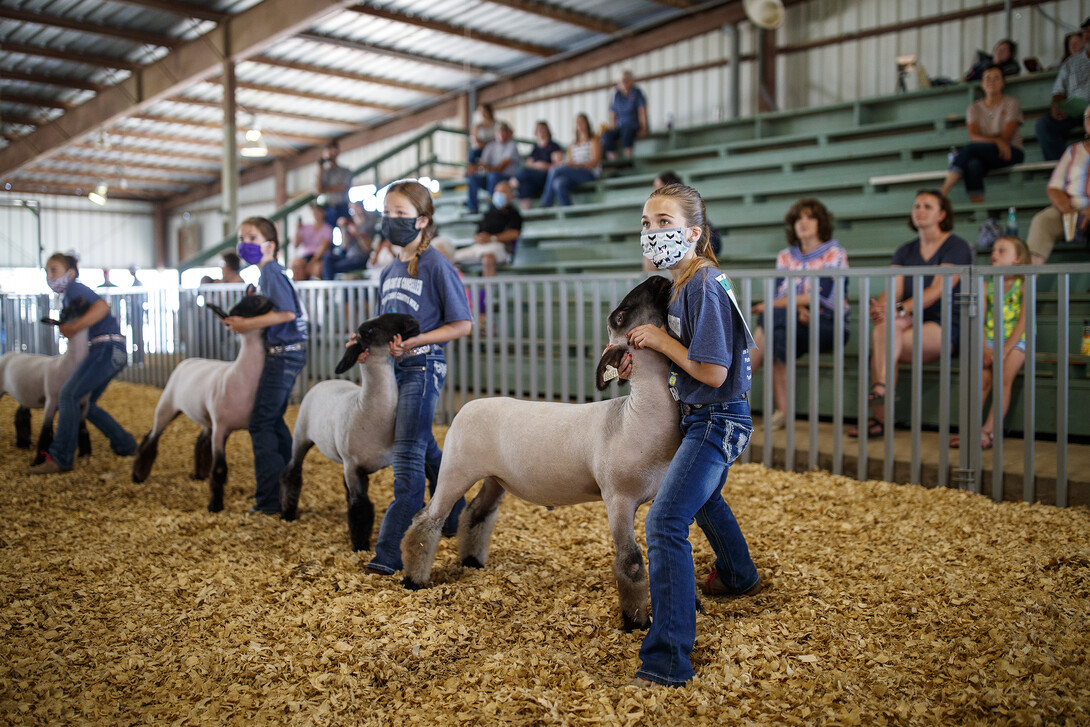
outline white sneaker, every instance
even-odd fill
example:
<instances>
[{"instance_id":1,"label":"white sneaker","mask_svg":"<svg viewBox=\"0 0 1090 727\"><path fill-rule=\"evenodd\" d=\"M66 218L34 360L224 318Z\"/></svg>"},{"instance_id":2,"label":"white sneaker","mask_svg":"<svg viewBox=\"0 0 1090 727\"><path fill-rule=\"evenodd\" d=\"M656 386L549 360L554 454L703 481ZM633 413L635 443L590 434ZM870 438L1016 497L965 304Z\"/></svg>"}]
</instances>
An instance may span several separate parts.
<instances>
[{"instance_id":1,"label":"white sneaker","mask_svg":"<svg viewBox=\"0 0 1090 727\"><path fill-rule=\"evenodd\" d=\"M784 429L786 424L786 414L782 411L775 411L770 422L770 428L773 430L777 430Z\"/></svg>"}]
</instances>

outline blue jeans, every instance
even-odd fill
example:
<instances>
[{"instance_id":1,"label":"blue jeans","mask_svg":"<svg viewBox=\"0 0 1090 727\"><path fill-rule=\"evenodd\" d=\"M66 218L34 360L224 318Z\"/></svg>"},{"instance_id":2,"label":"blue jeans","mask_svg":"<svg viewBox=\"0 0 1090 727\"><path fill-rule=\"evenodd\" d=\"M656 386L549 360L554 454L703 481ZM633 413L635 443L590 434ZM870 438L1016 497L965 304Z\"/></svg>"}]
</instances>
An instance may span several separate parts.
<instances>
[{"instance_id":1,"label":"blue jeans","mask_svg":"<svg viewBox=\"0 0 1090 727\"><path fill-rule=\"evenodd\" d=\"M258 385L248 427L252 442L256 487L256 509L269 514L280 513L279 478L291 458L292 439L290 431L283 419L296 379L306 362L306 350L267 354Z\"/></svg>"},{"instance_id":2,"label":"blue jeans","mask_svg":"<svg viewBox=\"0 0 1090 727\"><path fill-rule=\"evenodd\" d=\"M483 186L490 196L497 182L509 179L511 175L506 174L502 172L491 172L487 173L480 173L467 176L467 206L470 212L475 213L478 211L478 195L479 191Z\"/></svg>"},{"instance_id":3,"label":"blue jeans","mask_svg":"<svg viewBox=\"0 0 1090 727\"><path fill-rule=\"evenodd\" d=\"M753 588L760 581L745 540L730 508L720 495L731 464L747 446L753 430L748 400L741 397L730 402L707 405L682 418L683 441L671 463L645 520L652 615L652 624L640 648L641 666L636 675L666 685L681 685L695 676L689 657L694 644L696 631L695 578L691 547L688 540L689 528L694 518L708 539L715 553L718 576L729 589L741 593Z\"/></svg>"},{"instance_id":4,"label":"blue jeans","mask_svg":"<svg viewBox=\"0 0 1090 727\"><path fill-rule=\"evenodd\" d=\"M348 202L336 204L330 204L324 208L324 221L332 227L336 229L338 220L341 217L351 219L350 207Z\"/></svg>"},{"instance_id":5,"label":"blue jeans","mask_svg":"<svg viewBox=\"0 0 1090 727\"><path fill-rule=\"evenodd\" d=\"M634 125L621 125L603 132L601 138L602 149L603 153L614 152L618 147L618 142L620 147L627 150L633 148L635 140L639 130L638 123Z\"/></svg>"},{"instance_id":6,"label":"blue jeans","mask_svg":"<svg viewBox=\"0 0 1090 727\"><path fill-rule=\"evenodd\" d=\"M442 455L432 433L434 414L446 375L446 365L443 353L433 347L433 352L405 358L394 365L398 387L398 400L392 461L394 472L394 498L383 516L375 546L375 557L368 563L367 568L389 574L402 568L400 543L414 516L423 508L426 479L437 477ZM445 531L455 522L465 504L463 499L455 506L446 522Z\"/></svg>"},{"instance_id":7,"label":"blue jeans","mask_svg":"<svg viewBox=\"0 0 1090 727\"><path fill-rule=\"evenodd\" d=\"M1024 153L1022 149L1011 147L1011 160L1002 160L999 156L999 150L996 144L985 142L973 142L962 147L950 167L951 171L959 172L963 177L966 191L970 196L983 195L984 191L984 177L989 170L1001 168L1020 163L1024 160Z\"/></svg>"},{"instance_id":8,"label":"blue jeans","mask_svg":"<svg viewBox=\"0 0 1090 727\"><path fill-rule=\"evenodd\" d=\"M548 174L548 170L544 170L524 167L517 173L518 188L517 193L519 199L532 199L540 196L545 187Z\"/></svg>"},{"instance_id":9,"label":"blue jeans","mask_svg":"<svg viewBox=\"0 0 1090 727\"><path fill-rule=\"evenodd\" d=\"M1060 158L1068 145L1067 138L1072 129L1082 128L1082 119L1069 117L1063 120L1057 121L1047 111L1034 125L1044 161L1054 161Z\"/></svg>"},{"instance_id":10,"label":"blue jeans","mask_svg":"<svg viewBox=\"0 0 1090 727\"><path fill-rule=\"evenodd\" d=\"M583 184L597 179L597 173L593 170L578 167L562 166L552 166L548 172L545 184L545 189L540 203L542 207L551 207L556 200L562 206L568 206L572 205L571 190Z\"/></svg>"},{"instance_id":11,"label":"blue jeans","mask_svg":"<svg viewBox=\"0 0 1090 727\"><path fill-rule=\"evenodd\" d=\"M108 341L91 345L88 355L79 365L62 387L59 393L57 426L48 454L63 470L70 470L73 465L81 416L80 399L90 394L87 421L96 426L109 440L111 449L116 454L123 456L132 455L138 446L135 438L115 421L109 413L97 406L97 401L113 378L127 366L125 343Z\"/></svg>"},{"instance_id":12,"label":"blue jeans","mask_svg":"<svg viewBox=\"0 0 1090 727\"><path fill-rule=\"evenodd\" d=\"M325 280L332 280L339 273L349 272L366 268L368 261L368 257L364 255L358 255L351 257L341 254L335 254L332 250L325 253L322 258L322 278Z\"/></svg>"}]
</instances>

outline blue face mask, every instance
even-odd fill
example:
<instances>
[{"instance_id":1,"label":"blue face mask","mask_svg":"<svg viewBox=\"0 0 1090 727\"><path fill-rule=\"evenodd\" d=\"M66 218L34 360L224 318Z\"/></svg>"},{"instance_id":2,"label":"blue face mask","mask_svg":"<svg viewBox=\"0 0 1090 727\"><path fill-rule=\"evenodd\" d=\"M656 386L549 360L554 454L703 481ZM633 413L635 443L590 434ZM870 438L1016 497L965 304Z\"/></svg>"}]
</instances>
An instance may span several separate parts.
<instances>
[{"instance_id":1,"label":"blue face mask","mask_svg":"<svg viewBox=\"0 0 1090 727\"><path fill-rule=\"evenodd\" d=\"M506 207L508 200L507 196L505 193L497 191L492 194L492 204L495 209L500 209Z\"/></svg>"},{"instance_id":2,"label":"blue face mask","mask_svg":"<svg viewBox=\"0 0 1090 727\"><path fill-rule=\"evenodd\" d=\"M263 257L260 244L254 243L240 242L237 246L237 252L240 258L249 264L259 264Z\"/></svg>"},{"instance_id":3,"label":"blue face mask","mask_svg":"<svg viewBox=\"0 0 1090 727\"><path fill-rule=\"evenodd\" d=\"M413 242L420 233L420 230L416 229L415 224L418 218L400 217L384 217L381 226L383 236L393 245L402 247Z\"/></svg>"}]
</instances>

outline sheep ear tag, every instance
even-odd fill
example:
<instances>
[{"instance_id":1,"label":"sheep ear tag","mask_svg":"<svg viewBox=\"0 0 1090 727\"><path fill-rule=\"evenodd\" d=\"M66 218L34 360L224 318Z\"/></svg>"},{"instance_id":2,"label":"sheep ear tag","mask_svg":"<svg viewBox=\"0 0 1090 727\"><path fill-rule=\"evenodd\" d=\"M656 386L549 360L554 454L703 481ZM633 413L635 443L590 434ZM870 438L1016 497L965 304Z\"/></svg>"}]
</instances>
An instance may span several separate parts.
<instances>
[{"instance_id":1,"label":"sheep ear tag","mask_svg":"<svg viewBox=\"0 0 1090 727\"><path fill-rule=\"evenodd\" d=\"M741 309L735 296L728 278L724 272L716 277L716 280L726 293L732 305L742 322L746 338L746 349L758 348L749 328L746 318Z\"/></svg>"}]
</instances>

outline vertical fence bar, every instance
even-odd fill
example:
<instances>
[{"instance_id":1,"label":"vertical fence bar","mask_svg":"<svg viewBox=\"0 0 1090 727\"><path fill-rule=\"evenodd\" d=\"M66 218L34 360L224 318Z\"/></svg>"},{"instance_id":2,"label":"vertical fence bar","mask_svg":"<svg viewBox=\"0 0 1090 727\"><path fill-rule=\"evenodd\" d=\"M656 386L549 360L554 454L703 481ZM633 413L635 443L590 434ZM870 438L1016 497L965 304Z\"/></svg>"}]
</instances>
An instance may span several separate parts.
<instances>
[{"instance_id":1,"label":"vertical fence bar","mask_svg":"<svg viewBox=\"0 0 1090 727\"><path fill-rule=\"evenodd\" d=\"M937 486L946 488L949 478L949 450L951 366L951 344L950 325L944 324L940 328L939 421ZM952 321L952 280L949 275L943 275L940 302L940 321Z\"/></svg>"},{"instance_id":2,"label":"vertical fence bar","mask_svg":"<svg viewBox=\"0 0 1090 727\"><path fill-rule=\"evenodd\" d=\"M859 283L860 291L859 338L857 364L857 430L858 434L857 449L857 480L868 480L869 404L868 400L869 386L869 364L871 329L869 314L870 290L870 278L861 276Z\"/></svg>"},{"instance_id":3,"label":"vertical fence bar","mask_svg":"<svg viewBox=\"0 0 1090 727\"><path fill-rule=\"evenodd\" d=\"M785 328L786 399L784 403L785 423L784 468L788 471L795 471L796 467L795 435L797 380L797 301L796 278L792 275L785 279L786 285ZM774 355L775 346L774 335L768 338L773 342L771 347ZM774 366L772 367L773 377L769 383L774 387Z\"/></svg>"},{"instance_id":4,"label":"vertical fence bar","mask_svg":"<svg viewBox=\"0 0 1090 727\"><path fill-rule=\"evenodd\" d=\"M587 401L587 371L588 361L587 350L585 298L584 278L579 278L574 282L575 308L576 383L577 399L580 403ZM602 323L595 317L591 325L596 328ZM593 350L591 361L597 360L598 350Z\"/></svg>"},{"instance_id":5,"label":"vertical fence bar","mask_svg":"<svg viewBox=\"0 0 1090 727\"><path fill-rule=\"evenodd\" d=\"M543 285L544 329L543 333L544 359L546 364L545 389L544 395L547 401L554 401L555 393L554 383L555 379L555 361L553 333L554 329L553 314L553 293L551 281L545 281Z\"/></svg>"},{"instance_id":6,"label":"vertical fence bar","mask_svg":"<svg viewBox=\"0 0 1090 727\"><path fill-rule=\"evenodd\" d=\"M508 286L505 282L497 281L497 294L499 306L499 336L498 341L500 370L497 391L499 395L509 395L510 390L509 371L510 342L508 321L509 311Z\"/></svg>"},{"instance_id":7,"label":"vertical fence bar","mask_svg":"<svg viewBox=\"0 0 1090 727\"><path fill-rule=\"evenodd\" d=\"M1004 490L1003 463L1003 430L1005 402L1003 398L1005 325L1003 314L1005 277L1001 274L994 277L992 281L993 299L993 338L992 343L993 363L992 378L993 444L992 499L997 502L1002 501Z\"/></svg>"},{"instance_id":8,"label":"vertical fence bar","mask_svg":"<svg viewBox=\"0 0 1090 727\"><path fill-rule=\"evenodd\" d=\"M762 415L764 431L763 436L763 463L765 467L773 468L773 443L772 424L773 408L773 348L774 332L773 328L774 278L765 278L764 283L764 306L763 310L764 334L763 383L763 410Z\"/></svg>"},{"instance_id":9,"label":"vertical fence bar","mask_svg":"<svg viewBox=\"0 0 1090 727\"><path fill-rule=\"evenodd\" d=\"M885 343L884 400L883 404L884 416L883 427L884 431L883 478L887 482L893 480L895 450L894 449L894 401L896 397L896 388L897 358L894 354L894 339L896 332L896 276L890 275L886 277L885 321L884 330ZM920 302L917 298L914 305ZM922 308L918 314L922 315Z\"/></svg>"},{"instance_id":10,"label":"vertical fence bar","mask_svg":"<svg viewBox=\"0 0 1090 727\"><path fill-rule=\"evenodd\" d=\"M1056 375L1057 387L1056 410L1056 505L1065 508L1068 504L1067 451L1068 433L1069 357L1069 313L1070 275L1066 272L1057 274L1057 370Z\"/></svg>"},{"instance_id":11,"label":"vertical fence bar","mask_svg":"<svg viewBox=\"0 0 1090 727\"><path fill-rule=\"evenodd\" d=\"M983 370L983 309L985 302L985 277L973 275L971 279L972 283L973 300L971 304L972 317L972 340L970 345L972 360L970 365L969 396L969 437L961 439L962 447L970 452L970 468L972 472L972 491L976 494L981 494L983 490L982 471L981 429L982 419L982 381L980 377Z\"/></svg>"},{"instance_id":12,"label":"vertical fence bar","mask_svg":"<svg viewBox=\"0 0 1090 727\"><path fill-rule=\"evenodd\" d=\"M845 317L846 278L836 276L833 287L834 304L833 317L833 332L834 338L833 355L834 359L833 372L833 439L832 472L837 475L843 474L843 459L844 451L843 442L844 396L845 392L844 377L844 369L845 343L844 338L846 322Z\"/></svg>"},{"instance_id":13,"label":"vertical fence bar","mask_svg":"<svg viewBox=\"0 0 1090 727\"><path fill-rule=\"evenodd\" d=\"M528 304L529 312L527 336L529 365L528 399L537 399L540 395L541 390L538 384L538 363L539 359L538 348L538 334L537 285L536 281L528 281Z\"/></svg>"},{"instance_id":14,"label":"vertical fence bar","mask_svg":"<svg viewBox=\"0 0 1090 727\"><path fill-rule=\"evenodd\" d=\"M808 419L809 427L809 438L808 469L813 470L818 467L819 459L818 427L820 386L819 379L820 333L821 317L820 280L817 276L809 276L810 301L809 346L809 415Z\"/></svg>"},{"instance_id":15,"label":"vertical fence bar","mask_svg":"<svg viewBox=\"0 0 1090 727\"><path fill-rule=\"evenodd\" d=\"M909 482L913 484L921 483L920 471L922 404L923 393L922 378L922 363L923 276L912 277L914 310L918 310L918 314L913 316L911 391L912 402L910 407L911 423L911 446Z\"/></svg>"},{"instance_id":16,"label":"vertical fence bar","mask_svg":"<svg viewBox=\"0 0 1090 727\"><path fill-rule=\"evenodd\" d=\"M1023 442L1023 501L1031 503L1036 500L1034 455L1035 451L1036 370L1037 292L1038 274L1029 274L1024 277L1023 300L1023 309L1025 324L1025 342L1026 346L1023 379L1024 383L1023 400L1024 409Z\"/></svg>"},{"instance_id":17,"label":"vertical fence bar","mask_svg":"<svg viewBox=\"0 0 1090 727\"><path fill-rule=\"evenodd\" d=\"M522 397L527 390L524 386L523 380L524 370L524 346L526 342L524 338L524 323L523 300L524 283L520 280L514 283L513 307L514 305L514 387L511 396Z\"/></svg>"},{"instance_id":18,"label":"vertical fence bar","mask_svg":"<svg viewBox=\"0 0 1090 727\"><path fill-rule=\"evenodd\" d=\"M564 280L559 280L557 288L557 297L559 324L558 338L559 342L560 388L560 400L566 402L570 401L570 368L571 364L570 347L572 343L569 339L569 314L571 309L568 304L568 283Z\"/></svg>"},{"instance_id":19,"label":"vertical fence bar","mask_svg":"<svg viewBox=\"0 0 1090 727\"><path fill-rule=\"evenodd\" d=\"M741 305L743 313L750 326L751 331L756 329L751 311L752 307L752 279L748 277L741 279ZM742 464L751 462L751 453L752 447L748 445L743 451L741 457ZM757 373L751 369L751 377ZM752 444L752 437L749 443ZM767 439L767 431L765 436Z\"/></svg>"},{"instance_id":20,"label":"vertical fence bar","mask_svg":"<svg viewBox=\"0 0 1090 727\"><path fill-rule=\"evenodd\" d=\"M604 281L597 281L594 286L592 297L592 310L593 320L598 321L603 321L607 312L603 311L602 286ZM604 344L602 336L603 327L599 324L592 327L593 347L596 357L604 348ZM592 401L601 401L604 395L594 386L592 394Z\"/></svg>"}]
</instances>

